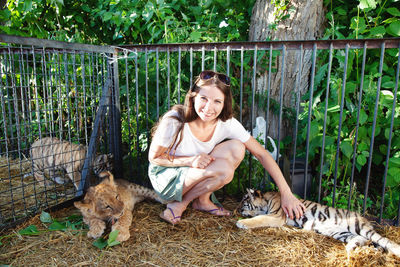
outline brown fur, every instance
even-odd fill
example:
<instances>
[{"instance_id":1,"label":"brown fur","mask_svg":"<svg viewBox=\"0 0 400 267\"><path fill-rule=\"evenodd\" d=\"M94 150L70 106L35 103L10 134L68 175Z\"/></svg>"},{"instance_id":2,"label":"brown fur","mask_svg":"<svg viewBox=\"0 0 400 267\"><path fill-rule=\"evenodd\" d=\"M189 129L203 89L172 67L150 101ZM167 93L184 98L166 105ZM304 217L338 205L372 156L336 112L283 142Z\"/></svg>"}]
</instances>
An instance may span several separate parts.
<instances>
[{"instance_id":1,"label":"brown fur","mask_svg":"<svg viewBox=\"0 0 400 267\"><path fill-rule=\"evenodd\" d=\"M129 239L130 235L129 228L132 221L132 211L135 204L147 198L149 198L161 202L163 202L156 194L153 190L134 184L124 180L114 180L113 176L110 172L107 171L100 173L99 177L105 177L101 183L95 186L89 188L83 200L81 201L74 202L75 207L81 211L84 221L89 227L88 237L94 238L98 238L104 233L107 223L112 223L112 231L116 230L120 231L116 240L122 242Z\"/></svg>"}]
</instances>

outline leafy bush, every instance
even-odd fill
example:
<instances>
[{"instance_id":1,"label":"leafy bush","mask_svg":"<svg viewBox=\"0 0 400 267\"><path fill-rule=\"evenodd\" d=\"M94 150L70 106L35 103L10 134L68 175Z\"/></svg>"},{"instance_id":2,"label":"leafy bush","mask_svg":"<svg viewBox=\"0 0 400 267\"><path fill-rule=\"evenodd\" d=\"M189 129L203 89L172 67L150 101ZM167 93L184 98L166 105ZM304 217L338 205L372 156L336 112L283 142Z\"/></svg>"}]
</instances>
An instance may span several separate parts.
<instances>
[{"instance_id":1,"label":"leafy bush","mask_svg":"<svg viewBox=\"0 0 400 267\"><path fill-rule=\"evenodd\" d=\"M312 113L312 119L310 127L310 153L309 157L314 168L323 175L323 200L332 204L333 177L337 176L339 185L337 189L336 201L338 207L347 208L348 203L339 196L349 194L350 177L354 166L355 181L359 186L359 192L352 192L355 202L351 204L356 209L363 197L365 178L367 173L375 110L377 111L371 172L370 191L366 206L375 209L380 209L380 198L383 181L392 115L394 116L385 198L384 218L394 218L397 213L397 205L392 203L398 203L400 192L400 134L400 118L399 95L394 99L396 73L399 49L386 49L381 76L379 71L380 49L367 49L364 78L361 82L361 69L363 56L363 49L351 49L348 54L348 64L345 84L343 85L345 50L334 50L330 80L328 92L326 82L328 67L328 51L319 51L318 55L319 63L316 74ZM386 1L362 0L360 1L334 1L324 1L330 8L327 17L330 26L325 33L325 37L330 39L375 38L395 36L400 36L400 13L398 9L390 5L396 1ZM299 138L305 146L309 103L306 99L303 105L304 111L299 118L302 125ZM324 115L327 111L325 145L322 149ZM337 140L339 136L341 140L338 158L339 162L336 162ZM343 106L342 123L341 131L339 135L340 106ZM324 163L320 170L320 158L322 154L324 148ZM360 106L360 84L363 83ZM381 85L379 95L377 95L377 87ZM325 111L325 101L329 102ZM344 102L342 102L342 93L344 93ZM393 111L393 102L396 103ZM353 151L356 145L355 156Z\"/></svg>"}]
</instances>

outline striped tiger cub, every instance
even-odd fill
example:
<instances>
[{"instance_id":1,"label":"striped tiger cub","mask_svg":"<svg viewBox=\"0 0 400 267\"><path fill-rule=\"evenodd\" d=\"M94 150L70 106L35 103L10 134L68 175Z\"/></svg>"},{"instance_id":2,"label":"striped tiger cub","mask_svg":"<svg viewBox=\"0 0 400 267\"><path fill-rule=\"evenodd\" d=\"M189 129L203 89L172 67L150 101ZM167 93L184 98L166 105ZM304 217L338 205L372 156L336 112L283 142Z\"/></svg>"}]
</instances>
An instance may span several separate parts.
<instances>
[{"instance_id":1,"label":"striped tiger cub","mask_svg":"<svg viewBox=\"0 0 400 267\"><path fill-rule=\"evenodd\" d=\"M81 178L81 173L84 163L86 155L86 147L80 144L76 144L53 137L46 137L36 141L32 144L30 152L33 166L33 175L40 185L49 185L45 177L45 173L47 173L50 179L57 183L62 184L67 182L63 178L55 176L57 171L65 171L67 175L78 190ZM97 175L101 172L107 170L112 171L112 154L102 154L95 157L91 165L95 174Z\"/></svg>"},{"instance_id":2,"label":"striped tiger cub","mask_svg":"<svg viewBox=\"0 0 400 267\"><path fill-rule=\"evenodd\" d=\"M236 224L238 228L247 229L261 227L280 227L286 225L298 227L307 230L311 230L324 235L329 236L346 243L346 248L347 252L352 251L355 247L364 245L369 240L399 257L400 257L400 246L388 239L378 234L373 228L372 223L357 213L352 211L330 207L306 200L301 200L306 208L305 212L301 218L293 220L287 217L281 207L281 201L279 192L267 192L263 194L257 190L247 189L247 193L243 198L238 208L241 215L253 218L238 220Z\"/></svg>"}]
</instances>

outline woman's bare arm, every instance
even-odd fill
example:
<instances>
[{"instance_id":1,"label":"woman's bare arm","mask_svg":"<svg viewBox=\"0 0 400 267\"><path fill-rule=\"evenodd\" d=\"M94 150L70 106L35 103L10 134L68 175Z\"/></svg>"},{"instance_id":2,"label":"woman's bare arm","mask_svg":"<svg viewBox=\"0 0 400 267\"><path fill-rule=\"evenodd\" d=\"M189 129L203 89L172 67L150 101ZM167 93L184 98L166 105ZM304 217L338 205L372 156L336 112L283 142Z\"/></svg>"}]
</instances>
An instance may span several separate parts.
<instances>
[{"instance_id":1,"label":"woman's bare arm","mask_svg":"<svg viewBox=\"0 0 400 267\"><path fill-rule=\"evenodd\" d=\"M202 154L194 156L172 156L168 157L167 148L157 145L151 144L148 158L151 163L162 166L171 167L177 167L186 166L195 168L199 168L203 169L207 167L214 159L213 157L207 154Z\"/></svg>"},{"instance_id":2,"label":"woman's bare arm","mask_svg":"<svg viewBox=\"0 0 400 267\"><path fill-rule=\"evenodd\" d=\"M251 137L245 144L246 148L254 155L268 172L274 180L279 189L281 196L281 204L283 209L288 216L292 219L295 217L298 218L302 216L305 209L304 205L293 195L279 167L275 161L269 153L257 140Z\"/></svg>"}]
</instances>

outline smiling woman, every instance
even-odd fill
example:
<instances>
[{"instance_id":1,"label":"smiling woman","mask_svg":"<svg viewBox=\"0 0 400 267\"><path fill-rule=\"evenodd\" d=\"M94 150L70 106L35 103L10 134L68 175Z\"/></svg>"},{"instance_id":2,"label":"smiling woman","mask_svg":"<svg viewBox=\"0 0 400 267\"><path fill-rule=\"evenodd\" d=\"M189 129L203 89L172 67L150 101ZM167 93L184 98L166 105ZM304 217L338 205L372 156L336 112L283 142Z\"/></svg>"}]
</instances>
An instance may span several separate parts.
<instances>
[{"instance_id":1,"label":"smiling woman","mask_svg":"<svg viewBox=\"0 0 400 267\"><path fill-rule=\"evenodd\" d=\"M228 216L232 213L221 207L216 206L210 199L211 194L231 181L235 170L243 159L246 148L260 161L276 182L282 194L282 207L290 217L302 215L304 206L294 197L285 181L283 176L274 160L270 155L246 130L232 115L232 97L229 77L224 74L206 70L200 73L186 96L184 105L175 106L163 116L155 129L149 153L149 176L155 190L163 200L170 201L167 205L167 209L160 214L161 218L173 224L179 223L182 214L191 202L193 208L219 216Z\"/></svg>"}]
</instances>

